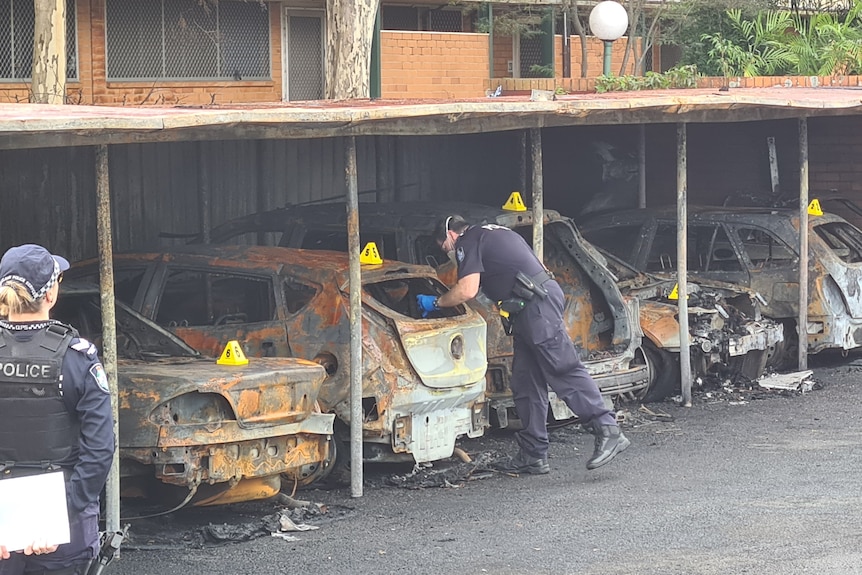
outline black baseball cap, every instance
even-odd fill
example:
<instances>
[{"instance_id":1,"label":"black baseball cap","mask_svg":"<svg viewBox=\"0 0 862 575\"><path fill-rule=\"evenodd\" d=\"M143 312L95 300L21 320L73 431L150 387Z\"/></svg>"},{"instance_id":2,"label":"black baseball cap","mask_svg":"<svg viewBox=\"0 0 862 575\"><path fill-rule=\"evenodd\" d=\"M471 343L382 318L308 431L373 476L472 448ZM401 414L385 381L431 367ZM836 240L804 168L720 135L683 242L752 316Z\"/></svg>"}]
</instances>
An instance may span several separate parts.
<instances>
[{"instance_id":1,"label":"black baseball cap","mask_svg":"<svg viewBox=\"0 0 862 575\"><path fill-rule=\"evenodd\" d=\"M53 255L44 247L34 244L26 244L8 249L0 261L0 287L4 286L11 282L18 282L26 288L34 301L41 299L58 280L60 274L69 269L70 265L66 259L60 256Z\"/></svg>"}]
</instances>

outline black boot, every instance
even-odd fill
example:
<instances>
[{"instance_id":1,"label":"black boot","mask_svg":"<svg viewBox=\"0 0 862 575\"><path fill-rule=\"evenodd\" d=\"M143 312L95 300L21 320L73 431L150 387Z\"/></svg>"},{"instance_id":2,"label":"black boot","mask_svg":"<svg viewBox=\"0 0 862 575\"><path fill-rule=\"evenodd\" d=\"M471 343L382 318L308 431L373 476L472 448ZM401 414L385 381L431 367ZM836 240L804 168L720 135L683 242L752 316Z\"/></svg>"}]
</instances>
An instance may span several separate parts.
<instances>
[{"instance_id":1,"label":"black boot","mask_svg":"<svg viewBox=\"0 0 862 575\"><path fill-rule=\"evenodd\" d=\"M593 425L591 431L595 437L595 449L592 458L587 462L586 466L588 470L592 470L602 466L608 463L618 454L623 451L630 445L630 441L624 436L621 430L618 426L604 425Z\"/></svg>"},{"instance_id":2,"label":"black boot","mask_svg":"<svg viewBox=\"0 0 862 575\"><path fill-rule=\"evenodd\" d=\"M520 449L518 454L504 461L493 464L491 468L506 473L519 474L523 473L534 474L548 474L550 470L546 457L534 457L526 454Z\"/></svg>"}]
</instances>

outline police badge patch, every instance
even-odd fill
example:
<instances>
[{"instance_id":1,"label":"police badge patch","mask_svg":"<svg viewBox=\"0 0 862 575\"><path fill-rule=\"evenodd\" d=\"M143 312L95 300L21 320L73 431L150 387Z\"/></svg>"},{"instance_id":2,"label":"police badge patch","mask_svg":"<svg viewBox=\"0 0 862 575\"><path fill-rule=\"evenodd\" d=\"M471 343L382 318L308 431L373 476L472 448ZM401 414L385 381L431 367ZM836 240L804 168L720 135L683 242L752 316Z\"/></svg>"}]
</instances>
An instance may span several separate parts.
<instances>
[{"instance_id":1,"label":"police badge patch","mask_svg":"<svg viewBox=\"0 0 862 575\"><path fill-rule=\"evenodd\" d=\"M462 247L458 247L456 251L456 256L457 260L459 263L463 262L464 256L465 256L464 251Z\"/></svg>"},{"instance_id":2,"label":"police badge patch","mask_svg":"<svg viewBox=\"0 0 862 575\"><path fill-rule=\"evenodd\" d=\"M106 373L101 363L97 363L90 368L90 373L94 378L98 386L106 393L110 393L110 391Z\"/></svg>"}]
</instances>

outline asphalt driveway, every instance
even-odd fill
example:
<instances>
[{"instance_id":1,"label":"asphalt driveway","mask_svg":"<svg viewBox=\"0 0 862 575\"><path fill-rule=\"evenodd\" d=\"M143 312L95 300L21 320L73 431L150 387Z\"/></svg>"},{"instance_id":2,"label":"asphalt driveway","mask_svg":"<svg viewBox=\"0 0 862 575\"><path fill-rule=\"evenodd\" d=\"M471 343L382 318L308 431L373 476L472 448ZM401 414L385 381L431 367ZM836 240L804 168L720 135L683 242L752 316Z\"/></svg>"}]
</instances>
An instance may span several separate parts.
<instances>
[{"instance_id":1,"label":"asphalt driveway","mask_svg":"<svg viewBox=\"0 0 862 575\"><path fill-rule=\"evenodd\" d=\"M413 474L406 468L368 470L365 497L352 500L348 490L299 492L296 497L319 503L311 512L293 512L294 521L315 526L317 530L294 533L294 542L270 536L272 520L284 506L271 502L182 511L166 517L133 522L132 536L120 559L108 568L115 575L311 574L318 573L383 574L571 574L706 575L750 573L803 574L862 574L862 529L858 520L862 510L862 428L859 417L862 386L862 359L814 367L818 389L802 394L783 392L697 393L693 408L681 408L670 402L649 405L652 414L632 408L624 428L633 446L609 466L588 473L584 466L592 448L591 437L570 426L552 431L551 475L514 478L483 471L481 463L512 445L511 436L496 435L462 444L480 465L455 464L443 474L439 464Z\"/></svg>"}]
</instances>

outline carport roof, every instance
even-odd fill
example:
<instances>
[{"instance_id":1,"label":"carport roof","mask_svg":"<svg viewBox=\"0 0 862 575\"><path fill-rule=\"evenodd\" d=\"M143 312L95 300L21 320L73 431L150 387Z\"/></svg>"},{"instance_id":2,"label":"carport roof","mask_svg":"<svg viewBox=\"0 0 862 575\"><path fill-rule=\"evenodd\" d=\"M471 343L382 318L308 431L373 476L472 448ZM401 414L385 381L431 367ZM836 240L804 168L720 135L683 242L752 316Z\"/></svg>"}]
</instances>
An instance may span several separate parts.
<instances>
[{"instance_id":1,"label":"carport roof","mask_svg":"<svg viewBox=\"0 0 862 575\"><path fill-rule=\"evenodd\" d=\"M731 122L825 116L862 114L862 88L847 87L736 88L723 92L712 89L669 90L559 96L556 101L530 101L529 95L467 100L363 100L221 105L192 107L119 107L70 105L0 104L0 149L176 141L273 138L281 139L376 135L440 135L577 125L618 125L622 124Z\"/></svg>"}]
</instances>

